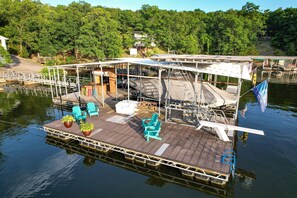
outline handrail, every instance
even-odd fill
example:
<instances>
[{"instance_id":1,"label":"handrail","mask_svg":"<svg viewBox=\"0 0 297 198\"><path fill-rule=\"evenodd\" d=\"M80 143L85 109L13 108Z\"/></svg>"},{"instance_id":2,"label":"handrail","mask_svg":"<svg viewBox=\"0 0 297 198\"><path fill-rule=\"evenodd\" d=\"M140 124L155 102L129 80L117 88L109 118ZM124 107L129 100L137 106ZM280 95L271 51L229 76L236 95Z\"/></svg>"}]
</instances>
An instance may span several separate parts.
<instances>
[{"instance_id":1,"label":"handrail","mask_svg":"<svg viewBox=\"0 0 297 198\"><path fill-rule=\"evenodd\" d=\"M26 81L34 82L47 85L53 84L51 85L59 84L62 86L68 86L70 83L70 87L76 87L76 82L70 77L67 78L67 82L64 81L62 76L60 79L54 80L50 80L50 78L42 75L38 73L23 73L12 71L8 71L10 72L0 72L0 78L9 80ZM80 77L80 80L84 81L87 78L83 77ZM74 82L71 82L72 81Z\"/></svg>"}]
</instances>

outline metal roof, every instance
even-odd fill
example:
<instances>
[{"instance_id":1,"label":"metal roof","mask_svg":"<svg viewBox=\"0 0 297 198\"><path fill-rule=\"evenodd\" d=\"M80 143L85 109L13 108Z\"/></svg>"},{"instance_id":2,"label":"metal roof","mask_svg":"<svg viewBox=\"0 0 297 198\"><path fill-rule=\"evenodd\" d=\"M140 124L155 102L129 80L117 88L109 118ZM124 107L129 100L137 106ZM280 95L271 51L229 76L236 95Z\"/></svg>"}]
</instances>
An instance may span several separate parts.
<instances>
[{"instance_id":1,"label":"metal roof","mask_svg":"<svg viewBox=\"0 0 297 198\"><path fill-rule=\"evenodd\" d=\"M196 62L200 60L206 61L204 60L221 61L228 61L233 62L240 61L238 62L249 61L253 61L253 59L262 60L270 59L275 60L290 60L297 59L297 56L260 56L237 56L217 55L184 55L166 54L156 54L151 57L153 59L164 59L180 61L187 61Z\"/></svg>"},{"instance_id":2,"label":"metal roof","mask_svg":"<svg viewBox=\"0 0 297 198\"><path fill-rule=\"evenodd\" d=\"M112 65L127 63L135 65L143 65L153 67L168 69L172 69L188 71L200 73L204 73L239 78L250 80L251 64L249 63L217 63L215 62L206 64L198 65L197 69L196 66L187 66L180 64L172 62L164 62L155 61L150 59L132 58L120 58L115 60L103 62L86 63L80 64L62 65L47 67L50 68L59 68L63 69L76 68L91 68L103 66L114 66Z\"/></svg>"}]
</instances>

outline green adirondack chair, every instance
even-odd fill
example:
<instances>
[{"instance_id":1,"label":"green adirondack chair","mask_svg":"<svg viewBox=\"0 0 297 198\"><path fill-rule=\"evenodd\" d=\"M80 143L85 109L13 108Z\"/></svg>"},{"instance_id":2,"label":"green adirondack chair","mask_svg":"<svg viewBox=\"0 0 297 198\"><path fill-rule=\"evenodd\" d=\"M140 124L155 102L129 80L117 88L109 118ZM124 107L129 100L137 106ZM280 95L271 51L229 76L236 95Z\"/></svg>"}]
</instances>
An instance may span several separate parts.
<instances>
[{"instance_id":1,"label":"green adirondack chair","mask_svg":"<svg viewBox=\"0 0 297 198\"><path fill-rule=\"evenodd\" d=\"M90 117L93 115L97 115L99 118L99 109L95 104L94 102L88 102L87 105L87 112Z\"/></svg>"},{"instance_id":2,"label":"green adirondack chair","mask_svg":"<svg viewBox=\"0 0 297 198\"><path fill-rule=\"evenodd\" d=\"M158 114L154 113L151 118L146 118L142 119L142 127L144 128L148 126L155 126L157 124L158 120Z\"/></svg>"},{"instance_id":3,"label":"green adirondack chair","mask_svg":"<svg viewBox=\"0 0 297 198\"><path fill-rule=\"evenodd\" d=\"M81 111L80 107L78 106L73 106L72 111L73 117L75 118L76 122L79 122L81 120L86 120L86 113L85 111Z\"/></svg>"},{"instance_id":4,"label":"green adirondack chair","mask_svg":"<svg viewBox=\"0 0 297 198\"><path fill-rule=\"evenodd\" d=\"M161 122L158 121L156 125L154 126L146 126L144 131L144 135L146 139L146 141L149 141L149 138L153 138L159 140L161 140L161 136L160 138L159 134L161 130Z\"/></svg>"}]
</instances>

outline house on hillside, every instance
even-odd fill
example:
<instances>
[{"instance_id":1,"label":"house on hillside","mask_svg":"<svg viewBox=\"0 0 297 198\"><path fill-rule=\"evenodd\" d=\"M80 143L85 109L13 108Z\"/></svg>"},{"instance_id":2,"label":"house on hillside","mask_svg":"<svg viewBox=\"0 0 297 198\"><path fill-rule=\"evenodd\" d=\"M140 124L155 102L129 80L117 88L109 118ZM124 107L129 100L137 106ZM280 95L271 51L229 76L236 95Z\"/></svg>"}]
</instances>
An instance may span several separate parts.
<instances>
[{"instance_id":1,"label":"house on hillside","mask_svg":"<svg viewBox=\"0 0 297 198\"><path fill-rule=\"evenodd\" d=\"M5 37L0 35L1 46L6 50L7 50L6 41L7 40L9 39Z\"/></svg>"},{"instance_id":2,"label":"house on hillside","mask_svg":"<svg viewBox=\"0 0 297 198\"><path fill-rule=\"evenodd\" d=\"M148 36L147 34L140 32L135 31L134 34L133 38L135 42L134 45L134 47L138 48L141 47L146 47L146 42L148 45L147 47L156 47L156 44L153 39Z\"/></svg>"}]
</instances>

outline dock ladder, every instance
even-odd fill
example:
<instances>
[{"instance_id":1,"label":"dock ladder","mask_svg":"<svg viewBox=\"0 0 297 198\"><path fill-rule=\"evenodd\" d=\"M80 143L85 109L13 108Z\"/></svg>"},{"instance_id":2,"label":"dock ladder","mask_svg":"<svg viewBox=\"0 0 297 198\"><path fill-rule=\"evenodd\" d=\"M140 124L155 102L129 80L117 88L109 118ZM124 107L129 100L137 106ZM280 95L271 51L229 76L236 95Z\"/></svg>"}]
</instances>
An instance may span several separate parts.
<instances>
[{"instance_id":1,"label":"dock ladder","mask_svg":"<svg viewBox=\"0 0 297 198\"><path fill-rule=\"evenodd\" d=\"M236 159L235 152L231 149L226 149L225 151L224 149L223 155L221 157L221 163L230 165L230 172L232 175L233 178L234 176L236 163Z\"/></svg>"}]
</instances>

